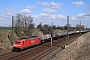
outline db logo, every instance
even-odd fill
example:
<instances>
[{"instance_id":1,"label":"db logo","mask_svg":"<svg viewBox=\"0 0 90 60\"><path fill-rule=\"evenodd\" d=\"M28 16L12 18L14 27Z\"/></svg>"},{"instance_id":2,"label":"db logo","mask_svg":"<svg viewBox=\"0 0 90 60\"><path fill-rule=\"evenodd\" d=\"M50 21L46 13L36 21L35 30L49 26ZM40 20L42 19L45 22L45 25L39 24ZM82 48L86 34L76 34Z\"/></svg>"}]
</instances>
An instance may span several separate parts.
<instances>
[{"instance_id":1,"label":"db logo","mask_svg":"<svg viewBox=\"0 0 90 60\"><path fill-rule=\"evenodd\" d=\"M34 43L34 40L32 40L31 43Z\"/></svg>"}]
</instances>

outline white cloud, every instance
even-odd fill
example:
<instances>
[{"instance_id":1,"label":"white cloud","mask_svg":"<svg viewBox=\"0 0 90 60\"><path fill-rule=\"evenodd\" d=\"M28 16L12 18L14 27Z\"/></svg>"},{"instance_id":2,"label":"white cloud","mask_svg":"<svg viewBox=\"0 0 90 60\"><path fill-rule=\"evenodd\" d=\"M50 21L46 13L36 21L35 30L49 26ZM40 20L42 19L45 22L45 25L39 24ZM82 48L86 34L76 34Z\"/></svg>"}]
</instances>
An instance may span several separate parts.
<instances>
[{"instance_id":1,"label":"white cloud","mask_svg":"<svg viewBox=\"0 0 90 60\"><path fill-rule=\"evenodd\" d=\"M6 14L11 15L13 13L9 12L6 12Z\"/></svg>"},{"instance_id":2,"label":"white cloud","mask_svg":"<svg viewBox=\"0 0 90 60\"><path fill-rule=\"evenodd\" d=\"M54 19L66 20L68 18L66 16L60 15L55 15L46 13L42 13L38 15L34 15L33 18L36 19L42 19L42 21L45 17L48 21L48 19L54 20L52 19L56 20Z\"/></svg>"},{"instance_id":3,"label":"white cloud","mask_svg":"<svg viewBox=\"0 0 90 60\"><path fill-rule=\"evenodd\" d=\"M71 4L73 4L77 6L77 7L81 7L81 6L86 4L81 1L77 1L75 2L71 2Z\"/></svg>"},{"instance_id":4,"label":"white cloud","mask_svg":"<svg viewBox=\"0 0 90 60\"><path fill-rule=\"evenodd\" d=\"M77 18L83 18L85 20L89 20L90 18L90 12L88 11L85 13L78 14Z\"/></svg>"},{"instance_id":5,"label":"white cloud","mask_svg":"<svg viewBox=\"0 0 90 60\"><path fill-rule=\"evenodd\" d=\"M88 11L85 13L78 14L78 16L90 16L90 12Z\"/></svg>"},{"instance_id":6,"label":"white cloud","mask_svg":"<svg viewBox=\"0 0 90 60\"><path fill-rule=\"evenodd\" d=\"M43 6L49 6L51 5L46 2L41 2L37 1L37 4L41 4Z\"/></svg>"},{"instance_id":7,"label":"white cloud","mask_svg":"<svg viewBox=\"0 0 90 60\"><path fill-rule=\"evenodd\" d=\"M53 13L57 11L57 10L49 8L45 9L43 9L43 12L46 13Z\"/></svg>"},{"instance_id":8,"label":"white cloud","mask_svg":"<svg viewBox=\"0 0 90 60\"><path fill-rule=\"evenodd\" d=\"M38 15L34 15L33 18L38 19L45 19L43 18L51 19L55 19L56 17L56 15L54 15L46 13L42 13Z\"/></svg>"},{"instance_id":9,"label":"white cloud","mask_svg":"<svg viewBox=\"0 0 90 60\"><path fill-rule=\"evenodd\" d=\"M7 26L11 25L11 21L12 23L11 19L12 15L13 15L15 10L14 7L10 7L4 10L6 11L1 15L0 16L0 21L1 19L0 23L3 23L1 24L0 25L1 26Z\"/></svg>"},{"instance_id":10,"label":"white cloud","mask_svg":"<svg viewBox=\"0 0 90 60\"><path fill-rule=\"evenodd\" d=\"M7 7L6 12L14 12L14 6L8 8Z\"/></svg>"},{"instance_id":11,"label":"white cloud","mask_svg":"<svg viewBox=\"0 0 90 60\"><path fill-rule=\"evenodd\" d=\"M49 6L51 5L46 2L42 2L42 5L45 6Z\"/></svg>"},{"instance_id":12,"label":"white cloud","mask_svg":"<svg viewBox=\"0 0 90 60\"><path fill-rule=\"evenodd\" d=\"M61 15L57 15L57 18L66 19L66 16Z\"/></svg>"},{"instance_id":13,"label":"white cloud","mask_svg":"<svg viewBox=\"0 0 90 60\"><path fill-rule=\"evenodd\" d=\"M41 13L41 14L33 16L34 20L36 20L35 24L36 22L37 26L41 21L44 25L46 23L47 24L51 24L49 23L54 22L56 26L57 25L63 25L64 26L67 22L67 16L63 15L57 15L45 13ZM90 12L85 12L87 13L83 13L76 15L78 16L69 16L69 21L71 22L69 22L72 26L76 26L75 25L80 23L81 21L83 25L85 24L89 24L89 22L88 22L90 19ZM38 20L38 24L37 25L37 20Z\"/></svg>"},{"instance_id":14,"label":"white cloud","mask_svg":"<svg viewBox=\"0 0 90 60\"><path fill-rule=\"evenodd\" d=\"M35 6L27 6L26 8L30 10L36 9L35 8Z\"/></svg>"},{"instance_id":15,"label":"white cloud","mask_svg":"<svg viewBox=\"0 0 90 60\"><path fill-rule=\"evenodd\" d=\"M3 16L1 14L0 16L0 20L3 20Z\"/></svg>"},{"instance_id":16,"label":"white cloud","mask_svg":"<svg viewBox=\"0 0 90 60\"><path fill-rule=\"evenodd\" d=\"M58 4L54 2L51 2L52 7L53 6L57 6Z\"/></svg>"},{"instance_id":17,"label":"white cloud","mask_svg":"<svg viewBox=\"0 0 90 60\"><path fill-rule=\"evenodd\" d=\"M60 9L62 5L62 3L58 3L60 4L53 2L52 2L49 4L53 7L52 8L56 9Z\"/></svg>"},{"instance_id":18,"label":"white cloud","mask_svg":"<svg viewBox=\"0 0 90 60\"><path fill-rule=\"evenodd\" d=\"M51 15L47 13L42 13L38 16L43 17L49 17Z\"/></svg>"},{"instance_id":19,"label":"white cloud","mask_svg":"<svg viewBox=\"0 0 90 60\"><path fill-rule=\"evenodd\" d=\"M55 19L57 17L55 15L51 15L50 17L51 19Z\"/></svg>"},{"instance_id":20,"label":"white cloud","mask_svg":"<svg viewBox=\"0 0 90 60\"><path fill-rule=\"evenodd\" d=\"M9 16L13 15L14 11L14 7L10 7L5 10L5 14L3 15L8 16Z\"/></svg>"},{"instance_id":21,"label":"white cloud","mask_svg":"<svg viewBox=\"0 0 90 60\"><path fill-rule=\"evenodd\" d=\"M26 13L27 14L31 12L29 9L24 9L20 11L22 12L20 13Z\"/></svg>"},{"instance_id":22,"label":"white cloud","mask_svg":"<svg viewBox=\"0 0 90 60\"><path fill-rule=\"evenodd\" d=\"M86 14L83 15L88 16L90 17L90 11L87 11Z\"/></svg>"},{"instance_id":23,"label":"white cloud","mask_svg":"<svg viewBox=\"0 0 90 60\"><path fill-rule=\"evenodd\" d=\"M58 3L52 2L49 3L45 2L37 2L37 4L41 4L43 6L51 6L51 8L56 9L60 9L62 5L62 3Z\"/></svg>"},{"instance_id":24,"label":"white cloud","mask_svg":"<svg viewBox=\"0 0 90 60\"><path fill-rule=\"evenodd\" d=\"M36 15L31 16L34 18L38 18L40 16Z\"/></svg>"},{"instance_id":25,"label":"white cloud","mask_svg":"<svg viewBox=\"0 0 90 60\"><path fill-rule=\"evenodd\" d=\"M20 13L27 15L29 15L35 7L36 6L27 6L27 7L19 12Z\"/></svg>"},{"instance_id":26,"label":"white cloud","mask_svg":"<svg viewBox=\"0 0 90 60\"><path fill-rule=\"evenodd\" d=\"M71 19L69 20L77 20L77 18L73 16L69 18Z\"/></svg>"},{"instance_id":27,"label":"white cloud","mask_svg":"<svg viewBox=\"0 0 90 60\"><path fill-rule=\"evenodd\" d=\"M14 11L14 7L11 7L7 8L3 14L1 16L1 20L10 20L12 15L13 15Z\"/></svg>"},{"instance_id":28,"label":"white cloud","mask_svg":"<svg viewBox=\"0 0 90 60\"><path fill-rule=\"evenodd\" d=\"M80 17L84 16L85 13L80 13L82 14L78 14L78 17Z\"/></svg>"},{"instance_id":29,"label":"white cloud","mask_svg":"<svg viewBox=\"0 0 90 60\"><path fill-rule=\"evenodd\" d=\"M63 3L57 3L53 2L47 3L49 2L38 2L37 0L37 4L41 4L43 6L50 7L48 8L42 9L43 13L42 13L39 15L38 16L40 18L48 18L55 19L56 17L56 16L52 14L54 13L61 8L62 4ZM37 17L37 16L33 16L36 17Z\"/></svg>"}]
</instances>

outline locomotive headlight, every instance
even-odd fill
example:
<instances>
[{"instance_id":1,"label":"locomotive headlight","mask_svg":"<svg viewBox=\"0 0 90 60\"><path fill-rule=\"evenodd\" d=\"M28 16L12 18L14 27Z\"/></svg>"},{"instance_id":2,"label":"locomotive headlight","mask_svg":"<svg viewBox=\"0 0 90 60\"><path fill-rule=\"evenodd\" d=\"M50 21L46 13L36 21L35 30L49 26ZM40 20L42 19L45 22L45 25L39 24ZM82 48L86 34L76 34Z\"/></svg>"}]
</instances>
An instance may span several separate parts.
<instances>
[{"instance_id":1,"label":"locomotive headlight","mask_svg":"<svg viewBox=\"0 0 90 60\"><path fill-rule=\"evenodd\" d=\"M16 45L19 46L21 45Z\"/></svg>"},{"instance_id":2,"label":"locomotive headlight","mask_svg":"<svg viewBox=\"0 0 90 60\"><path fill-rule=\"evenodd\" d=\"M16 46L16 44L13 45Z\"/></svg>"}]
</instances>

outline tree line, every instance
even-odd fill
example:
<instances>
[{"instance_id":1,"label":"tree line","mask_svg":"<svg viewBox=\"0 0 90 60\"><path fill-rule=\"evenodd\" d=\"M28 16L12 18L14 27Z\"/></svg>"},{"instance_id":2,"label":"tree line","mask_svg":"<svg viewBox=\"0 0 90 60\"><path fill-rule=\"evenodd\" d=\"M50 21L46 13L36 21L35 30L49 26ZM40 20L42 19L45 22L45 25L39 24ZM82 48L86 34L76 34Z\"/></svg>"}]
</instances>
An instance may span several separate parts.
<instances>
[{"instance_id":1,"label":"tree line","mask_svg":"<svg viewBox=\"0 0 90 60\"><path fill-rule=\"evenodd\" d=\"M39 26L38 24L36 28L34 22L33 24L33 19L31 15L28 16L20 14L17 14L15 17L15 23L14 24L15 28L15 32L17 35L19 37L23 35L26 36L31 36L33 29L38 29L44 33L42 34L48 34L53 30L57 29L62 30L67 30L68 26L67 28L67 25L63 26L59 26L53 25L52 26L47 24L42 25L42 23L40 23ZM85 28L85 26L83 25L77 24L76 27L72 27L69 23L69 30L71 31L83 29L82 30L86 29Z\"/></svg>"}]
</instances>

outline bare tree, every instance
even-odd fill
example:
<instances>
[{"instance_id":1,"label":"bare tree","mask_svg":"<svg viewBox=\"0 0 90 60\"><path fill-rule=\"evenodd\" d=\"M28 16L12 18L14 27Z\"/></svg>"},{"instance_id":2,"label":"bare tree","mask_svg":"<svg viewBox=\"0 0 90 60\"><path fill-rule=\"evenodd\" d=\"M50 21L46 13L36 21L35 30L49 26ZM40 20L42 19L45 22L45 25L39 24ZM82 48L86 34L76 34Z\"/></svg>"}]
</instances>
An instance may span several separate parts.
<instances>
[{"instance_id":1,"label":"bare tree","mask_svg":"<svg viewBox=\"0 0 90 60\"><path fill-rule=\"evenodd\" d=\"M16 34L20 37L25 36L30 36L30 33L28 32L32 31L29 29L33 29L34 28L34 24L31 22L33 22L33 18L30 16L26 16L21 14L17 14L16 16L15 23L15 30ZM32 27L33 24L33 28Z\"/></svg>"},{"instance_id":2,"label":"bare tree","mask_svg":"<svg viewBox=\"0 0 90 60\"><path fill-rule=\"evenodd\" d=\"M41 30L42 32L43 24L42 26L41 21L39 25L37 25L37 28Z\"/></svg>"},{"instance_id":3,"label":"bare tree","mask_svg":"<svg viewBox=\"0 0 90 60\"><path fill-rule=\"evenodd\" d=\"M43 33L46 34L50 33L49 29L49 25L47 24L45 24L43 28Z\"/></svg>"},{"instance_id":4,"label":"bare tree","mask_svg":"<svg viewBox=\"0 0 90 60\"><path fill-rule=\"evenodd\" d=\"M71 23L70 25L69 23L67 27L67 23L64 27L64 28L66 31L68 27L70 31L71 28Z\"/></svg>"},{"instance_id":5,"label":"bare tree","mask_svg":"<svg viewBox=\"0 0 90 60\"><path fill-rule=\"evenodd\" d=\"M84 25L76 24L76 30L84 30L85 25L84 27Z\"/></svg>"}]
</instances>

